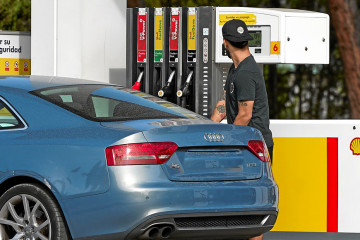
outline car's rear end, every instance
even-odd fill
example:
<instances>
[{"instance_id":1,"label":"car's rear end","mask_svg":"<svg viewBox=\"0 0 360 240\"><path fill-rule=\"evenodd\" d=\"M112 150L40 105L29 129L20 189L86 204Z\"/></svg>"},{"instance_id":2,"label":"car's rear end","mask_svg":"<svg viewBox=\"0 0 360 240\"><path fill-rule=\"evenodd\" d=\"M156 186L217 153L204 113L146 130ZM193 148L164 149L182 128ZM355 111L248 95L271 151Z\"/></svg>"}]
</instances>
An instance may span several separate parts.
<instances>
[{"instance_id":1,"label":"car's rear end","mask_svg":"<svg viewBox=\"0 0 360 240\"><path fill-rule=\"evenodd\" d=\"M112 86L95 84L58 86L32 91L34 95L38 96L90 121L100 123L93 130L100 143L109 142L99 154L99 160L106 160L110 186L106 192L77 198L63 200L64 213L68 220L69 227L74 239L105 239L134 239L239 239L259 235L271 229L276 221L278 207L278 188L272 176L267 148L259 131L249 127L213 123L194 113L158 98L136 91ZM85 179L96 181L95 176L87 175ZM115 136L123 136L129 132L125 138ZM106 130L106 137L101 135Z\"/></svg>"},{"instance_id":2,"label":"car's rear end","mask_svg":"<svg viewBox=\"0 0 360 240\"><path fill-rule=\"evenodd\" d=\"M136 222L133 230L128 234L127 239L155 239L159 238L184 239L236 239L259 235L271 229L275 223L278 209L277 187L272 177L270 164L267 149L259 132L251 128L232 125L212 124L195 124L151 129L143 132L147 143L132 143L109 146L106 151L111 181L115 186L122 196L125 190L128 198L132 205L136 206L128 217L129 222Z\"/></svg>"}]
</instances>

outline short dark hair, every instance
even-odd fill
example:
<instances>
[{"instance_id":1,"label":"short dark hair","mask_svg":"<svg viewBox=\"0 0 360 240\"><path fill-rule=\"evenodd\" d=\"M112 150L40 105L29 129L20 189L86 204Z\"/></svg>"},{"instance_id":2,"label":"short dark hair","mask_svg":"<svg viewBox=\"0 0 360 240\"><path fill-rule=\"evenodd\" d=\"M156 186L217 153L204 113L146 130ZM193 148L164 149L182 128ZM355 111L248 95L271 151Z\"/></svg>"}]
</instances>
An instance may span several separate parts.
<instances>
[{"instance_id":1,"label":"short dark hair","mask_svg":"<svg viewBox=\"0 0 360 240\"><path fill-rule=\"evenodd\" d=\"M233 47L241 49L246 48L244 47L248 46L248 41L236 42L231 41L227 40Z\"/></svg>"}]
</instances>

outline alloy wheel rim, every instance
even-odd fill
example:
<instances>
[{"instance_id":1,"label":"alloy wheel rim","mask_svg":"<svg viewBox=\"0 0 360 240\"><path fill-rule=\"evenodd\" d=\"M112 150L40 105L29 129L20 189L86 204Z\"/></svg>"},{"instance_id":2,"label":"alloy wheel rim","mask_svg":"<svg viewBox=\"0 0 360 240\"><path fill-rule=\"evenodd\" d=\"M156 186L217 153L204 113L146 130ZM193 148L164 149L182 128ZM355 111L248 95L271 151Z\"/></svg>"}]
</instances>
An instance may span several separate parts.
<instances>
[{"instance_id":1,"label":"alloy wheel rim","mask_svg":"<svg viewBox=\"0 0 360 240\"><path fill-rule=\"evenodd\" d=\"M51 223L49 215L41 201L34 197L26 194L21 194L14 196L5 203L0 211L0 240L4 240L8 239L13 240L51 240Z\"/></svg>"}]
</instances>

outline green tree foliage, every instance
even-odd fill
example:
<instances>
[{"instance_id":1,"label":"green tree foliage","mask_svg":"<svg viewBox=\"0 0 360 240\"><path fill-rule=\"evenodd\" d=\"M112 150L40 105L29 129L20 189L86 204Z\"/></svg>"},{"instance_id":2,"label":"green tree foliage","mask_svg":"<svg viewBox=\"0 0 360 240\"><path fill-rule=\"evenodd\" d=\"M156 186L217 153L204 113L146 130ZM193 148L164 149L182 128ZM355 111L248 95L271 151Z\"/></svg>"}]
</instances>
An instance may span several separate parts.
<instances>
[{"instance_id":1,"label":"green tree foliage","mask_svg":"<svg viewBox=\"0 0 360 240\"><path fill-rule=\"evenodd\" d=\"M264 74L268 89L270 112L271 119L341 119L350 117L350 106L346 91L343 63L340 56L337 39L334 30L331 25L330 36L330 65L292 65L288 64L284 65L280 64L276 65L264 65ZM231 6L252 7L275 8L285 8L298 9L328 13L327 0L212 0L145 0L146 7L187 6Z\"/></svg>"},{"instance_id":2,"label":"green tree foliage","mask_svg":"<svg viewBox=\"0 0 360 240\"><path fill-rule=\"evenodd\" d=\"M350 105L347 95L343 63L339 53L338 42L333 28L331 25L330 34L330 65L293 65L289 67L286 65L277 65L277 69L275 77L267 72L268 87L272 85L271 79L276 78L278 89L274 88L269 88L269 93L270 105L274 107L270 108L271 118L310 119L341 119L350 117ZM282 1L279 7L308 10L328 13L327 1L321 0L303 1L305 0L294 0L290 1Z\"/></svg>"},{"instance_id":3,"label":"green tree foliage","mask_svg":"<svg viewBox=\"0 0 360 240\"><path fill-rule=\"evenodd\" d=\"M0 30L19 31L30 31L31 27L31 0L0 0Z\"/></svg>"}]
</instances>

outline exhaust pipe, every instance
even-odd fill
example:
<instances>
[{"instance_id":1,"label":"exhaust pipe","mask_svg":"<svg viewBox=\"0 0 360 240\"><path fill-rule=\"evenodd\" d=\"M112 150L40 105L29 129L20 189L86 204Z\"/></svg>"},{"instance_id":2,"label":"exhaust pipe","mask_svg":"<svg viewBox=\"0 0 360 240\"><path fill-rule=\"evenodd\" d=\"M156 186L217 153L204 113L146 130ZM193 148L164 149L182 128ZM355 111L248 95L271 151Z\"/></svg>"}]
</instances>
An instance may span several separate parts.
<instances>
[{"instance_id":1,"label":"exhaust pipe","mask_svg":"<svg viewBox=\"0 0 360 240\"><path fill-rule=\"evenodd\" d=\"M167 238L172 234L174 230L173 231L173 227L169 226L165 226L165 227L160 228L160 234L162 238Z\"/></svg>"},{"instance_id":2,"label":"exhaust pipe","mask_svg":"<svg viewBox=\"0 0 360 240\"><path fill-rule=\"evenodd\" d=\"M147 240L157 240L169 238L172 233L173 233L175 229L174 225L170 224L157 224L153 225L149 228L142 234L136 239Z\"/></svg>"},{"instance_id":3,"label":"exhaust pipe","mask_svg":"<svg viewBox=\"0 0 360 240\"><path fill-rule=\"evenodd\" d=\"M150 228L137 239L157 239L159 236L160 231L159 228L156 227L152 227Z\"/></svg>"}]
</instances>

